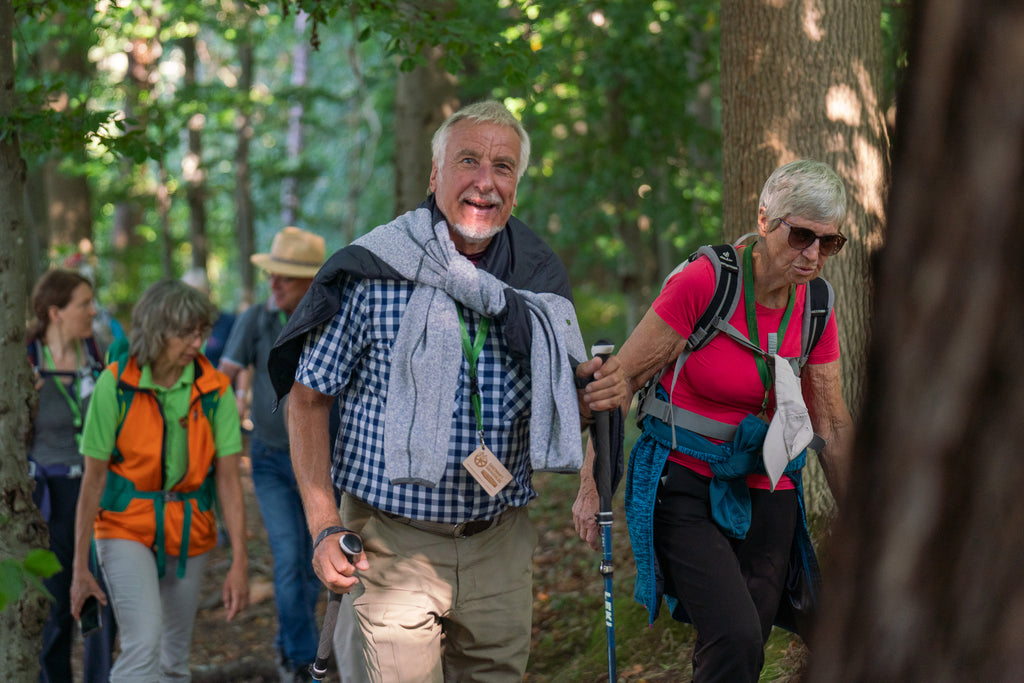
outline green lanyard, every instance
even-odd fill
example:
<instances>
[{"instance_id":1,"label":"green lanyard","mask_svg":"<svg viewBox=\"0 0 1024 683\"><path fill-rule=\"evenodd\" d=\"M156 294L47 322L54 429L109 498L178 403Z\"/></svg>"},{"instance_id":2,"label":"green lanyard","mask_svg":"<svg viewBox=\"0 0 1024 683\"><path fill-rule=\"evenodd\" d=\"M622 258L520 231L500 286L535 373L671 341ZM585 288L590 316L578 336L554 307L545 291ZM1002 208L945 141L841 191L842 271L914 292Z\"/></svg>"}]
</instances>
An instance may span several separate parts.
<instances>
[{"instance_id":1,"label":"green lanyard","mask_svg":"<svg viewBox=\"0 0 1024 683\"><path fill-rule=\"evenodd\" d=\"M278 309L278 315L280 322L283 328L287 323L287 316L283 310Z\"/></svg>"},{"instance_id":2,"label":"green lanyard","mask_svg":"<svg viewBox=\"0 0 1024 683\"><path fill-rule=\"evenodd\" d=\"M460 325L463 353L469 364L470 390L471 405L475 416L478 434L481 445L484 445L481 398L479 388L477 370L477 362L481 351L484 345L489 328L490 318L482 317L473 341L470 340L469 334L460 309L456 307Z\"/></svg>"},{"instance_id":3,"label":"green lanyard","mask_svg":"<svg viewBox=\"0 0 1024 683\"><path fill-rule=\"evenodd\" d=\"M743 253L743 265L744 299L749 339L756 346L760 348L759 336L757 322L753 281L752 247L746 247ZM760 377L765 390L765 395L762 406L762 411L767 408L770 391L772 387L772 377L763 354L755 353L755 360ZM786 310L780 323L776 348L769 351L774 353L781 349L791 315L793 311L795 298L795 286L791 285Z\"/></svg>"},{"instance_id":4,"label":"green lanyard","mask_svg":"<svg viewBox=\"0 0 1024 683\"><path fill-rule=\"evenodd\" d=\"M82 420L81 409L77 400L72 398L64 384L56 374L53 379L70 408L72 413L75 433L76 446L80 443L81 438ZM48 347L43 345L44 363L49 364L49 369L57 372L56 366ZM78 374L76 371L71 385L76 397L78 394ZM81 363L80 353L79 349L78 359Z\"/></svg>"}]
</instances>

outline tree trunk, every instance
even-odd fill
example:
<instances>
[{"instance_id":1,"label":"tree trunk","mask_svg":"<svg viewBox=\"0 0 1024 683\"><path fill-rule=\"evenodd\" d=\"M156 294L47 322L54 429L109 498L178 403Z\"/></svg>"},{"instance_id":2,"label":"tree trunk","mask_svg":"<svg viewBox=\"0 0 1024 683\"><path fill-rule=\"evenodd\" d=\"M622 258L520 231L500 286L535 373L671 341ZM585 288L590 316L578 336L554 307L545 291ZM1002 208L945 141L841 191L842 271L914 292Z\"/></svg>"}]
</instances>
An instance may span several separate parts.
<instances>
[{"instance_id":1,"label":"tree trunk","mask_svg":"<svg viewBox=\"0 0 1024 683\"><path fill-rule=\"evenodd\" d=\"M160 33L160 3L156 2L151 7L136 3L131 7L137 26L152 28L151 37L135 37L130 41L126 50L127 70L124 86L125 98L125 115L127 119L135 119L137 123L127 125L128 129L145 128L148 122L148 108L155 99L151 94L156 80L156 69L162 50L162 45L157 37ZM115 205L111 234L111 242L118 257L114 262L112 277L114 281L137 282L136 268L137 260L130 257L130 249L142 247L142 238L135 233L143 218L143 198L156 183L149 176L148 166L133 163L130 159L123 159L118 162L122 173L121 184L125 189L123 198Z\"/></svg>"},{"instance_id":2,"label":"tree trunk","mask_svg":"<svg viewBox=\"0 0 1024 683\"><path fill-rule=\"evenodd\" d=\"M59 169L61 158L49 159L45 165L45 182L49 208L50 246L58 245L79 244L82 239L92 240L91 194L85 175L70 175ZM61 33L64 39L59 43L55 40L49 40L41 51L41 67L45 73L66 74L73 80L83 80L91 76L91 70L87 54L89 45L79 31L65 30ZM68 93L49 102L50 108L60 112L68 109ZM67 25L66 17L60 13L54 16L55 24Z\"/></svg>"},{"instance_id":3,"label":"tree trunk","mask_svg":"<svg viewBox=\"0 0 1024 683\"><path fill-rule=\"evenodd\" d=\"M881 246L885 223L884 210L889 166L887 133L882 108L880 0L851 3L844 0L823 0L812 5L794 0L770 3L759 0L723 0L721 50L722 58L723 218L725 237L730 240L755 230L759 195L765 179L780 165L799 158L812 158L831 164L844 180L848 194L848 220L841 230L851 238L841 255L829 259L824 274L835 287L845 398L855 418L861 407L870 311L870 257ZM806 477L810 510L828 513L833 506L816 461Z\"/></svg>"},{"instance_id":4,"label":"tree trunk","mask_svg":"<svg viewBox=\"0 0 1024 683\"><path fill-rule=\"evenodd\" d=\"M183 177L186 187L186 196L189 209L190 240L192 247L192 267L206 271L209 252L207 237L206 191L206 169L203 163L202 135L205 124L205 114L195 113L189 119L187 126L188 152L182 162ZM189 36L182 39L181 43L185 59L184 81L186 88L192 92L194 98L197 81L197 67L198 59L195 37Z\"/></svg>"},{"instance_id":5,"label":"tree trunk","mask_svg":"<svg viewBox=\"0 0 1024 683\"><path fill-rule=\"evenodd\" d=\"M342 218L341 232L345 242L349 243L355 239L363 220L359 213L359 198L371 180L374 169L377 149L383 132L380 118L377 113L364 74L359 54L358 17L355 9L351 10L352 34L346 53L356 85L350 104L350 114L347 118L347 127L357 138L351 148L345 181L346 187L346 209Z\"/></svg>"},{"instance_id":6,"label":"tree trunk","mask_svg":"<svg viewBox=\"0 0 1024 683\"><path fill-rule=\"evenodd\" d=\"M38 231L46 240L42 246L49 247L80 245L85 239L91 244L93 237L91 194L87 179L84 175L67 172L60 166L66 155L54 154L43 163L41 177L43 195L46 199L46 211L47 229ZM64 14L56 13L51 20L62 28L60 40L53 38L45 42L38 52L39 67L44 73L59 74L73 82L84 81L92 75L87 55L91 33L84 33L77 28L81 22L68 22ZM65 92L47 102L50 109L61 112L68 111L70 94ZM84 154L76 154L75 161L84 161Z\"/></svg>"},{"instance_id":7,"label":"tree trunk","mask_svg":"<svg viewBox=\"0 0 1024 683\"><path fill-rule=\"evenodd\" d=\"M432 157L430 144L433 133L449 115L458 109L457 80L440 66L442 48L431 48L426 56L427 64L408 72L400 72L396 89L395 116L395 215L401 214L414 208L427 196Z\"/></svg>"},{"instance_id":8,"label":"tree trunk","mask_svg":"<svg viewBox=\"0 0 1024 683\"><path fill-rule=\"evenodd\" d=\"M297 10L295 18L295 32L298 37L292 51L292 72L290 84L297 91L307 84L307 69L309 45L304 37L308 14ZM303 149L303 125L302 120L304 109L302 102L296 99L289 108L288 127L286 134L286 151L288 162L297 165ZM299 207L299 198L298 179L294 174L284 177L282 184L281 215L282 227L296 224L300 214Z\"/></svg>"},{"instance_id":9,"label":"tree trunk","mask_svg":"<svg viewBox=\"0 0 1024 683\"><path fill-rule=\"evenodd\" d=\"M26 439L29 432L32 391L31 377L25 354L24 338L27 291L26 282L27 240L23 193L26 171L16 135L5 135L0 140L0 239L5 246L0 252L0 405L0 562L23 560L30 549L48 548L47 532L42 517L31 498L34 485L27 475L26 458ZM16 683L35 681L39 674L38 656L48 604L42 594L33 590L24 590L19 599L10 602L0 613L0 669L7 680ZM0 118L10 117L15 111L15 74L13 44L14 13L10 0L0 0Z\"/></svg>"},{"instance_id":10,"label":"tree trunk","mask_svg":"<svg viewBox=\"0 0 1024 683\"><path fill-rule=\"evenodd\" d=\"M810 681L1016 681L1024 670L1021 567L1024 562L1024 464L1020 445L1024 437L1024 366L1017 361L1024 332L1024 275L1019 246L1024 220L1024 9L1020 4L985 0L921 0L910 52L910 73L897 118L895 177L889 214L891 236L881 256L865 410L854 460L857 464L834 547L835 568L820 625Z\"/></svg>"},{"instance_id":11,"label":"tree trunk","mask_svg":"<svg viewBox=\"0 0 1024 683\"><path fill-rule=\"evenodd\" d=\"M240 102L235 121L236 138L235 167L236 184L235 189L236 230L239 265L242 283L242 290L239 303L243 309L254 302L255 283L254 270L249 258L255 251L255 223L251 184L250 147L253 135L251 97L254 69L254 50L247 24L244 30L244 37L238 45L238 54L240 70L238 85Z\"/></svg>"}]
</instances>

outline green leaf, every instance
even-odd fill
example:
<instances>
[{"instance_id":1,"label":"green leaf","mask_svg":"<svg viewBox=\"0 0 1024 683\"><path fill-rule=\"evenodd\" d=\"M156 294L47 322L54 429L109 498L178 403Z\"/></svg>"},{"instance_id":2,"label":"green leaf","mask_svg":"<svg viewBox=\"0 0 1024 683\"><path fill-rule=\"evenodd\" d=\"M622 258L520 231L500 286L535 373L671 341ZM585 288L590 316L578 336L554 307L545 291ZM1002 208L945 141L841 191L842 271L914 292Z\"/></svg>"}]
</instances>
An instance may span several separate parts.
<instances>
[{"instance_id":1,"label":"green leaf","mask_svg":"<svg viewBox=\"0 0 1024 683\"><path fill-rule=\"evenodd\" d=\"M45 579L50 577L61 571L62 566L53 552L47 549L33 549L27 555L24 562L25 570L34 575Z\"/></svg>"},{"instance_id":2,"label":"green leaf","mask_svg":"<svg viewBox=\"0 0 1024 683\"><path fill-rule=\"evenodd\" d=\"M22 578L22 571L20 563L16 560L12 559L8 559L0 562L0 610L4 609L6 605L9 601L16 601L22 592L24 585Z\"/></svg>"}]
</instances>

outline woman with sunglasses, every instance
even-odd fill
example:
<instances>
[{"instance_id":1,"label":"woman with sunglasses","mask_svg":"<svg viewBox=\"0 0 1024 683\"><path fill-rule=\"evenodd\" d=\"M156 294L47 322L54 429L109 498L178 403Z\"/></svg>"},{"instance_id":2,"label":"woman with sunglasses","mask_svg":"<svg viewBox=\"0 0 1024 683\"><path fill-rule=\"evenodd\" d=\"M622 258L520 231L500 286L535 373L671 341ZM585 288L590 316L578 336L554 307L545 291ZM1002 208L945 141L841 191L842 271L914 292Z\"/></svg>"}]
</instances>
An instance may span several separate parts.
<instances>
[{"instance_id":1,"label":"woman with sunglasses","mask_svg":"<svg viewBox=\"0 0 1024 683\"><path fill-rule=\"evenodd\" d=\"M801 331L809 282L820 275L827 258L840 250L846 240L838 230L846 215L846 194L840 177L826 164L804 159L781 166L767 180L760 196L755 244L739 249L742 291L728 330L691 354L675 376L675 363L716 288L712 263L703 255L671 278L617 356L635 392L665 368L653 391L670 405L668 422L647 414L641 420L642 433L631 454L626 489L626 511L637 569L637 597L656 619L663 595L674 618L693 623L698 631L692 659L694 681L757 681L764 661L764 647L774 622L802 633L817 578L817 566L807 532L800 474L811 429L821 438L818 453L832 492L840 502L844 496L853 424L841 393L838 336L834 312L797 378L786 359L801 357ZM597 499L590 464L593 452L590 447L573 513L578 533L597 550L599 538L595 521ZM762 454L778 444L786 449L784 473L768 476Z\"/></svg>"}]
</instances>

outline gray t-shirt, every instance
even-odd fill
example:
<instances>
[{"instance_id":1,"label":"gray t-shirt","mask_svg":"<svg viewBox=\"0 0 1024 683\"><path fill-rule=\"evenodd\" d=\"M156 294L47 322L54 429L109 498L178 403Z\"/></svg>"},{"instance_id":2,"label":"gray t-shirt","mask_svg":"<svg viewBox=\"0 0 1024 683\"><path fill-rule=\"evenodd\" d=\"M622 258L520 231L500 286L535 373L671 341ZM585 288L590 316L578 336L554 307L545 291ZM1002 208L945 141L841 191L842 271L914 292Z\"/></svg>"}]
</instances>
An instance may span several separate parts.
<instances>
[{"instance_id":1,"label":"gray t-shirt","mask_svg":"<svg viewBox=\"0 0 1024 683\"><path fill-rule=\"evenodd\" d=\"M274 392L267 369L267 363L270 351L284 325L286 318L283 312L271 306L270 302L261 302L250 307L239 317L232 328L221 359L243 367L253 366L251 414L255 438L274 448L288 451L289 442L284 419L284 411L273 412Z\"/></svg>"},{"instance_id":2,"label":"gray t-shirt","mask_svg":"<svg viewBox=\"0 0 1024 683\"><path fill-rule=\"evenodd\" d=\"M75 410L70 403L74 402L78 412L80 426L84 420L96 375L101 368L98 360L86 357L86 364L74 378L68 373L52 374L46 371L42 355L42 346L37 344L37 364L44 381L38 391L39 397L38 412L33 422L33 440L28 454L30 459L45 467L56 465L82 465L82 460L76 440ZM63 381L64 393L57 383Z\"/></svg>"}]
</instances>

